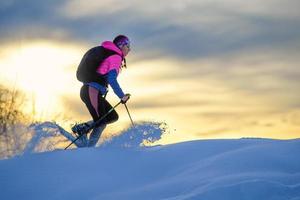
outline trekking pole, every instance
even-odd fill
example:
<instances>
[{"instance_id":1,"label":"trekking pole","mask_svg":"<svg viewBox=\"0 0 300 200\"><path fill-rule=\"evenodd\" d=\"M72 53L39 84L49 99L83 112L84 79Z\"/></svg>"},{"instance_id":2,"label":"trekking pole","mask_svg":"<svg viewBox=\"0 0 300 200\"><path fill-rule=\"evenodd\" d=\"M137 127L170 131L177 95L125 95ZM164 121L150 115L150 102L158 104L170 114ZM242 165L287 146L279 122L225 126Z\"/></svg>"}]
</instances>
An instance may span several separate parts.
<instances>
[{"instance_id":1,"label":"trekking pole","mask_svg":"<svg viewBox=\"0 0 300 200\"><path fill-rule=\"evenodd\" d=\"M85 134L87 134L90 130L94 128L98 125L99 125L101 121L113 111L116 107L122 103L121 100L120 102L110 109L108 112L95 122L91 124L88 128L86 133L80 135L76 138L66 147L65 146L65 150L69 148L67 147L69 147L75 142L79 139Z\"/></svg>"},{"instance_id":2,"label":"trekking pole","mask_svg":"<svg viewBox=\"0 0 300 200\"><path fill-rule=\"evenodd\" d=\"M126 109L129 117L131 121L133 128L135 126L130 114L130 113L126 104L125 102L124 104Z\"/></svg>"},{"instance_id":3,"label":"trekking pole","mask_svg":"<svg viewBox=\"0 0 300 200\"><path fill-rule=\"evenodd\" d=\"M82 134L80 135L72 141L69 145L64 148L64 150L68 149L68 147L69 147L84 135Z\"/></svg>"}]
</instances>

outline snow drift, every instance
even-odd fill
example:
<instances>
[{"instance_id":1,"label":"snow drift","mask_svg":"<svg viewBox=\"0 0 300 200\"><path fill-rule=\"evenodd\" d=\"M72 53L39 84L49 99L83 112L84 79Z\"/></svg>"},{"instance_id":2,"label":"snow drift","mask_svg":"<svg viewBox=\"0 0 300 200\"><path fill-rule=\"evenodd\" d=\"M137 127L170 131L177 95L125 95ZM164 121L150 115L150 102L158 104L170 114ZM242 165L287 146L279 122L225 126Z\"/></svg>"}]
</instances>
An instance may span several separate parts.
<instances>
[{"instance_id":1,"label":"snow drift","mask_svg":"<svg viewBox=\"0 0 300 200\"><path fill-rule=\"evenodd\" d=\"M300 140L239 139L237 140L201 140L162 146L147 147L143 146L136 146L129 148L122 146L115 145L97 148L72 149L67 151L59 150L51 152L35 154L28 154L8 160L0 160L0 177L1 199L71 199L75 200L88 199L97 199L114 200L118 199L143 200L187 200L197 199L214 200L218 199L259 200L273 199L280 200L300 200Z\"/></svg>"},{"instance_id":2,"label":"snow drift","mask_svg":"<svg viewBox=\"0 0 300 200\"><path fill-rule=\"evenodd\" d=\"M135 147L149 145L157 141L161 138L163 134L167 133L167 125L162 122L139 122L134 127L130 127L123 131L119 134L111 137L107 139L100 144L101 146L128 147ZM62 148L61 143L65 142L69 143L75 139L75 135L68 132L55 122L44 122L32 124L29 128L32 132L32 138L28 142L23 152L24 154L40 152L52 151L57 149Z\"/></svg>"}]
</instances>

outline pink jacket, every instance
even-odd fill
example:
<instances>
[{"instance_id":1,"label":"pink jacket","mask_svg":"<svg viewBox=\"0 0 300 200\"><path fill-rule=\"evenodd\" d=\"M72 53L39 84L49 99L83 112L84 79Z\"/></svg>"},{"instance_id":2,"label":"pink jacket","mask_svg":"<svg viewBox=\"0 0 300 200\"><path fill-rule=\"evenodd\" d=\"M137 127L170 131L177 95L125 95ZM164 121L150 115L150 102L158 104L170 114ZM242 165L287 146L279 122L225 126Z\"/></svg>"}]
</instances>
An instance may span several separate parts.
<instances>
[{"instance_id":1,"label":"pink jacket","mask_svg":"<svg viewBox=\"0 0 300 200\"><path fill-rule=\"evenodd\" d=\"M105 48L116 52L117 54L110 56L102 62L100 66L97 68L97 72L103 75L108 73L110 71L115 69L117 72L119 74L122 62L123 55L122 51L112 42L110 41L106 41L101 44L101 46L103 46Z\"/></svg>"}]
</instances>

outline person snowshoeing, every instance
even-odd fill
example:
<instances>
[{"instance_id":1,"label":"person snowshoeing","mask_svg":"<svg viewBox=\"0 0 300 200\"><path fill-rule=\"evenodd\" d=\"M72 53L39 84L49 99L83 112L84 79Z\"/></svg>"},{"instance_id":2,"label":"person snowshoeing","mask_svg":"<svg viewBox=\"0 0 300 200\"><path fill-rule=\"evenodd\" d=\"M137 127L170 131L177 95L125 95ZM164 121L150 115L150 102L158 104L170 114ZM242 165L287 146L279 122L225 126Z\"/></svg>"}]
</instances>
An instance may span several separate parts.
<instances>
[{"instance_id":1,"label":"person snowshoeing","mask_svg":"<svg viewBox=\"0 0 300 200\"><path fill-rule=\"evenodd\" d=\"M77 71L77 79L83 82L83 86L81 87L80 94L81 99L85 104L94 121L87 122L89 123L78 124L72 127L72 131L78 134L82 134L80 140L76 145L79 147L91 147L96 146L103 130L105 129L106 125L118 121L118 113L114 110L107 115L92 131L88 139L86 132L85 134L79 131L84 129L92 123L95 122L107 113L112 107L110 103L105 98L108 91L108 85L113 89L114 93L118 96L122 103L125 103L129 100L130 94L125 94L118 83L117 79L122 67L126 67L126 62L125 58L130 51L130 41L127 36L119 35L112 41L105 41L99 46L92 48L86 53L82 59ZM125 65L122 65L123 61Z\"/></svg>"}]
</instances>

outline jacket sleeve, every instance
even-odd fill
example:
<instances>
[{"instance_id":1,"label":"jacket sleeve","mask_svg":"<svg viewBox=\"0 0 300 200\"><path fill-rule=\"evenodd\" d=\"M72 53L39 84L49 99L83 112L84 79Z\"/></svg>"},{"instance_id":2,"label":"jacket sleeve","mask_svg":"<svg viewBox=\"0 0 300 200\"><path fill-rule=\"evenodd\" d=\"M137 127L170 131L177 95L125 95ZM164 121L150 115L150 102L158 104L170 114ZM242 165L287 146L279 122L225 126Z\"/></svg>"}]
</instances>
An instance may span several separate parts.
<instances>
[{"instance_id":1,"label":"jacket sleeve","mask_svg":"<svg viewBox=\"0 0 300 200\"><path fill-rule=\"evenodd\" d=\"M107 76L108 83L112 88L115 94L121 99L125 96L125 95L120 86L117 80L117 78L118 74L116 69L114 69L108 72L108 78Z\"/></svg>"}]
</instances>

